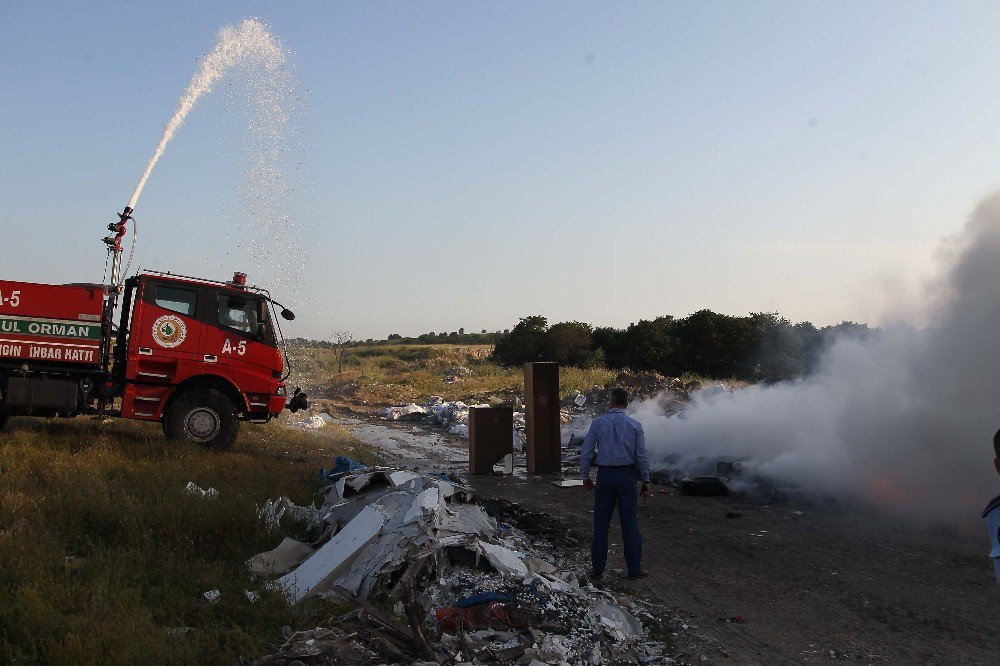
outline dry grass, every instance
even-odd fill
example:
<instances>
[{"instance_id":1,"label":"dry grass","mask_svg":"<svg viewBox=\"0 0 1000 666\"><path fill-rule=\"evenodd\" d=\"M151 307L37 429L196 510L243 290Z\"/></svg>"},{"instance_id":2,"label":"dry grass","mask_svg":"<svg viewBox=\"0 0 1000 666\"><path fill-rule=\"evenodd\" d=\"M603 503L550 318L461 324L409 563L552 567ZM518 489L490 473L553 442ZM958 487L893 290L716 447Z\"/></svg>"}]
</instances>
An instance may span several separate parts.
<instances>
[{"instance_id":1,"label":"dry grass","mask_svg":"<svg viewBox=\"0 0 1000 666\"><path fill-rule=\"evenodd\" d=\"M493 348L488 345L381 345L351 348L345 360L343 372L339 373L333 350L299 348L292 350L293 379L315 396L329 399L344 406L373 409L402 402L421 401L432 395L439 395L447 399L498 404L511 401L515 395L523 394L523 372L521 368L504 368L490 362L488 357ZM617 373L603 368L586 369L561 368L560 393L565 396L575 389L581 390L612 381ZM444 372L461 365L472 370L472 375L450 383L446 381Z\"/></svg>"},{"instance_id":2,"label":"dry grass","mask_svg":"<svg viewBox=\"0 0 1000 666\"><path fill-rule=\"evenodd\" d=\"M165 442L155 425L122 421L106 422L82 418L66 421L14 419L0 435L0 612L0 663L106 664L193 663L231 664L240 656L252 658L268 652L267 643L279 642L282 625L309 626L321 608L292 608L248 574L243 563L255 553L275 547L283 535L298 535L302 525L284 524L278 532L269 534L259 523L254 507L283 494L302 504L310 501L317 486L317 470L342 452L371 461L373 457L343 430L327 429L318 433L298 433L275 425L246 427L233 449L223 454ZM189 481L219 489L219 499L207 500L180 492ZM201 601L202 592L219 588L222 600L212 606ZM167 630L173 627L195 627L192 637L178 637ZM251 604L244 591L258 591L261 600Z\"/></svg>"}]
</instances>

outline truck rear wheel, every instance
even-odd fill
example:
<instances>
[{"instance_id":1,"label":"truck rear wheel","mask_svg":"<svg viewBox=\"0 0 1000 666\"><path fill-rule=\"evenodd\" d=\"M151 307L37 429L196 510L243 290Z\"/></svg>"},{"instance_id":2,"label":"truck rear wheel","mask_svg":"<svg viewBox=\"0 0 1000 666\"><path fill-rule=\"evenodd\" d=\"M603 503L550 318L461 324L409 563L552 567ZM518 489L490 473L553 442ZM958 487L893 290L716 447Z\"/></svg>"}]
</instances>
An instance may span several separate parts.
<instances>
[{"instance_id":1,"label":"truck rear wheel","mask_svg":"<svg viewBox=\"0 0 1000 666\"><path fill-rule=\"evenodd\" d=\"M229 447L237 437L240 425L235 405L218 390L205 387L192 389L178 397L169 407L163 421L163 431L168 438L174 440L183 440L210 448L221 449Z\"/></svg>"}]
</instances>

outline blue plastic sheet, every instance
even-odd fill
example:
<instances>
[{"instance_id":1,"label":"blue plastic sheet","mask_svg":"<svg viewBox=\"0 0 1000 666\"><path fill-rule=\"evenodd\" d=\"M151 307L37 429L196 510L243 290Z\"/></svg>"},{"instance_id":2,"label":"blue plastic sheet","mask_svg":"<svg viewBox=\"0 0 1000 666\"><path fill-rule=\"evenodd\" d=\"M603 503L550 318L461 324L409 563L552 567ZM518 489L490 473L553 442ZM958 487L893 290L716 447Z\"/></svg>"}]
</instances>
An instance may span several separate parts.
<instances>
[{"instance_id":1,"label":"blue plastic sheet","mask_svg":"<svg viewBox=\"0 0 1000 666\"><path fill-rule=\"evenodd\" d=\"M494 592L486 592L463 598L457 602L456 607L462 609L486 603L495 602L516 602L516 599L507 595Z\"/></svg>"},{"instance_id":2,"label":"blue plastic sheet","mask_svg":"<svg viewBox=\"0 0 1000 666\"><path fill-rule=\"evenodd\" d=\"M366 468L367 466L343 455L336 457L333 468L328 471L324 469L320 469L320 475L324 478L331 479L346 473Z\"/></svg>"}]
</instances>

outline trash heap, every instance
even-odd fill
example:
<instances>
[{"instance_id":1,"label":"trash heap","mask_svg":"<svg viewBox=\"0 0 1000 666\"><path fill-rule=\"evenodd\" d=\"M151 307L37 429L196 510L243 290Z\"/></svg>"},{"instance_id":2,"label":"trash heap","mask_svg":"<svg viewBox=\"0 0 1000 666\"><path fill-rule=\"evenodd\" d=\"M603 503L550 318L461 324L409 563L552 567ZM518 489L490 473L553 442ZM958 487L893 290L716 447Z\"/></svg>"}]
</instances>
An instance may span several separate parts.
<instances>
[{"instance_id":1,"label":"trash heap","mask_svg":"<svg viewBox=\"0 0 1000 666\"><path fill-rule=\"evenodd\" d=\"M382 415L390 421L407 421L445 428L449 434L467 439L469 435L469 410L480 407L489 408L489 404L468 405L461 401L448 402L439 396L432 396L423 403L413 403L393 406L383 410ZM522 451L525 439L525 416L523 412L513 412L514 425L512 434L515 450Z\"/></svg>"},{"instance_id":2,"label":"trash heap","mask_svg":"<svg viewBox=\"0 0 1000 666\"><path fill-rule=\"evenodd\" d=\"M304 430L316 430L321 429L335 422L335 419L328 413L322 412L307 416L304 420L296 422L289 423L288 427Z\"/></svg>"},{"instance_id":3,"label":"trash heap","mask_svg":"<svg viewBox=\"0 0 1000 666\"><path fill-rule=\"evenodd\" d=\"M473 375L474 374L472 370L463 366L457 366L446 371L443 375L444 381L448 383L453 383L462 379Z\"/></svg>"},{"instance_id":4,"label":"trash heap","mask_svg":"<svg viewBox=\"0 0 1000 666\"><path fill-rule=\"evenodd\" d=\"M280 498L260 511L265 522L278 510L297 511L302 519L318 514L321 536L312 546L286 538L273 550L255 556L246 563L254 575L273 578L271 585L296 603L311 597L321 597L351 609L312 631L286 634L286 641L276 653L255 662L261 666L294 663L413 663L417 661L445 664L465 662L515 664L655 663L664 647L649 640L636 614L654 617L636 601L617 600L610 593L580 582L577 575L579 548L561 547L559 559L549 552L554 545L575 543L560 526L545 526L526 518L523 530L505 521L519 518L509 507L474 503L472 491L453 476L421 475L404 469L366 468L339 474L325 491L323 508L297 507Z\"/></svg>"}]
</instances>

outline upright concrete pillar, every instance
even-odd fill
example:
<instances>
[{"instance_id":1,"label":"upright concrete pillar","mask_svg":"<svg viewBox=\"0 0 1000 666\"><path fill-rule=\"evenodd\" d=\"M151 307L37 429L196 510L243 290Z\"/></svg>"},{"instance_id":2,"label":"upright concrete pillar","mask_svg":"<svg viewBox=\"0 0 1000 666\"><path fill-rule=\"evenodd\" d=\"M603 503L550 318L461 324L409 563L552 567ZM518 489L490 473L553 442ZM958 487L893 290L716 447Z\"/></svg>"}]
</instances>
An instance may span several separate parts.
<instances>
[{"instance_id":1,"label":"upright concrete pillar","mask_svg":"<svg viewBox=\"0 0 1000 666\"><path fill-rule=\"evenodd\" d=\"M470 473L476 475L492 473L494 465L508 455L513 454L513 409L504 407L488 408L478 407L469 410L469 453Z\"/></svg>"},{"instance_id":2,"label":"upright concrete pillar","mask_svg":"<svg viewBox=\"0 0 1000 666\"><path fill-rule=\"evenodd\" d=\"M526 417L526 457L528 474L552 474L561 472L561 448L559 392L559 364L552 362L525 363L524 370Z\"/></svg>"}]
</instances>

